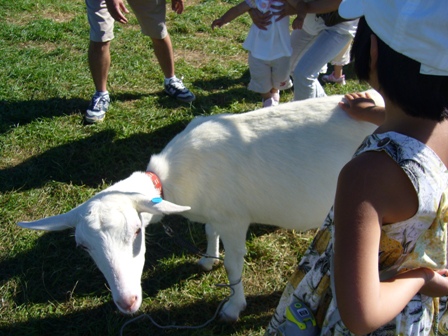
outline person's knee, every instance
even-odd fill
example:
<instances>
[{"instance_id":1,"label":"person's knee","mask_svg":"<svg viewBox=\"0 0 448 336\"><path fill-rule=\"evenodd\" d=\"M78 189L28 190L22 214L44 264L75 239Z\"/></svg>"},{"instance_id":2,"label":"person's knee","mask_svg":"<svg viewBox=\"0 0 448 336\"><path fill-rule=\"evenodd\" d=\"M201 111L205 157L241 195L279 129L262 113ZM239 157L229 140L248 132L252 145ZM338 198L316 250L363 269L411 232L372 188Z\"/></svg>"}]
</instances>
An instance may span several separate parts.
<instances>
[{"instance_id":1,"label":"person's knee","mask_svg":"<svg viewBox=\"0 0 448 336\"><path fill-rule=\"evenodd\" d=\"M89 47L91 51L96 52L104 52L109 50L110 48L110 41L103 42L93 41L91 39Z\"/></svg>"},{"instance_id":2,"label":"person's knee","mask_svg":"<svg viewBox=\"0 0 448 336\"><path fill-rule=\"evenodd\" d=\"M151 39L153 43L157 43L161 44L164 43L168 43L168 42L170 38L168 32L167 32L160 37L157 37L149 36Z\"/></svg>"},{"instance_id":3,"label":"person's knee","mask_svg":"<svg viewBox=\"0 0 448 336\"><path fill-rule=\"evenodd\" d=\"M292 73L292 76L295 84L297 83L301 83L308 82L310 77L310 74L305 71L305 69L299 65L297 66L296 66Z\"/></svg>"}]
</instances>

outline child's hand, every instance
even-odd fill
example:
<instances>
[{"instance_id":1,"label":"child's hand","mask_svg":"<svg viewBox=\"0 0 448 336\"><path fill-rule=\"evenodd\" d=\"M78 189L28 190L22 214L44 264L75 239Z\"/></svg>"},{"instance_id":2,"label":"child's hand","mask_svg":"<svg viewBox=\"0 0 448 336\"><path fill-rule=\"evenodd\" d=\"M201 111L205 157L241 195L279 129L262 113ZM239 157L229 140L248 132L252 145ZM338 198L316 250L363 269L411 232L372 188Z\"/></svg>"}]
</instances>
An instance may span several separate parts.
<instances>
[{"instance_id":1,"label":"child's hand","mask_svg":"<svg viewBox=\"0 0 448 336\"><path fill-rule=\"evenodd\" d=\"M297 17L293 20L292 25L293 30L302 29L304 21L305 16L297 15Z\"/></svg>"},{"instance_id":2,"label":"child's hand","mask_svg":"<svg viewBox=\"0 0 448 336\"><path fill-rule=\"evenodd\" d=\"M223 21L222 18L221 18L214 20L212 23L211 28L214 29L215 27L219 27L219 28L223 26L226 22Z\"/></svg>"},{"instance_id":3,"label":"child's hand","mask_svg":"<svg viewBox=\"0 0 448 336\"><path fill-rule=\"evenodd\" d=\"M172 9L175 13L180 14L182 13L184 9L184 5L183 0L172 0Z\"/></svg>"},{"instance_id":4,"label":"child's hand","mask_svg":"<svg viewBox=\"0 0 448 336\"><path fill-rule=\"evenodd\" d=\"M345 101L341 102L340 105L343 109L345 111L351 116L355 119L358 119L359 115L365 112L365 110L376 106L374 101L368 93L352 93L344 95Z\"/></svg>"},{"instance_id":5,"label":"child's hand","mask_svg":"<svg viewBox=\"0 0 448 336\"><path fill-rule=\"evenodd\" d=\"M437 271L433 271L429 269L424 269L426 274L425 279L426 277L425 285L421 288L420 293L432 297L439 297L448 295L448 270L446 269Z\"/></svg>"},{"instance_id":6,"label":"child's hand","mask_svg":"<svg viewBox=\"0 0 448 336\"><path fill-rule=\"evenodd\" d=\"M366 121L377 125L381 125L384 121L385 117L385 112L384 108L376 106L375 102L372 98L368 93L353 93L345 95L345 101L340 102L339 105L348 115L354 119L362 121Z\"/></svg>"},{"instance_id":7,"label":"child's hand","mask_svg":"<svg viewBox=\"0 0 448 336\"><path fill-rule=\"evenodd\" d=\"M285 17L296 14L296 9L286 0L278 0L278 2L283 3L280 5L271 5L271 8L275 10L276 11L272 13L276 17L275 21L279 21L283 19Z\"/></svg>"},{"instance_id":8,"label":"child's hand","mask_svg":"<svg viewBox=\"0 0 448 336\"><path fill-rule=\"evenodd\" d=\"M128 22L127 18L123 15L129 13L129 11L122 0L106 0L106 5L108 10L111 15L116 21L121 23L124 24Z\"/></svg>"},{"instance_id":9,"label":"child's hand","mask_svg":"<svg viewBox=\"0 0 448 336\"><path fill-rule=\"evenodd\" d=\"M288 3L289 4L294 8L297 9L299 5L300 6L302 4L299 4L304 2L301 0L286 0Z\"/></svg>"},{"instance_id":10,"label":"child's hand","mask_svg":"<svg viewBox=\"0 0 448 336\"><path fill-rule=\"evenodd\" d=\"M261 30L267 30L267 28L271 23L272 13L273 12L269 11L265 13L261 13L258 9L253 8L249 10L249 14L255 26Z\"/></svg>"}]
</instances>

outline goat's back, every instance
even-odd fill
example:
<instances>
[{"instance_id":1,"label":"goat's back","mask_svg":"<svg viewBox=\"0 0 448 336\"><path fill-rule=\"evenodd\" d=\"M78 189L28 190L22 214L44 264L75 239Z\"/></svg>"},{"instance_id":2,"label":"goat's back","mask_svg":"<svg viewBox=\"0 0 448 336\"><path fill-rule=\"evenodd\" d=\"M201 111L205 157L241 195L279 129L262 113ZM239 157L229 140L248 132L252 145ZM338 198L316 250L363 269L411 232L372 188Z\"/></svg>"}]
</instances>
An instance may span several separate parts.
<instances>
[{"instance_id":1,"label":"goat's back","mask_svg":"<svg viewBox=\"0 0 448 336\"><path fill-rule=\"evenodd\" d=\"M253 223L272 224L287 228L303 230L319 226L333 202L339 170L348 162L363 139L375 129L374 125L353 120L337 105L342 95L288 103L247 113L218 115L196 118L157 155L153 155L147 169L153 171L163 180L165 199L179 204L191 206L191 210L184 216L199 222L243 221Z\"/></svg>"}]
</instances>

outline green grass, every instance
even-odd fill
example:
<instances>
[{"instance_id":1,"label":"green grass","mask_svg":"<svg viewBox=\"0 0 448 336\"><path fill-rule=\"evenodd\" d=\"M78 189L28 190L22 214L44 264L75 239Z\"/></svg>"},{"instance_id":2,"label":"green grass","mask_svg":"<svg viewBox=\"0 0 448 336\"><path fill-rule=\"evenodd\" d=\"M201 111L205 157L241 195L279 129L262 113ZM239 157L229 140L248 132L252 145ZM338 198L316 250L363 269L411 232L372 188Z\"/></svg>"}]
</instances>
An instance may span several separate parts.
<instances>
[{"instance_id":1,"label":"green grass","mask_svg":"<svg viewBox=\"0 0 448 336\"><path fill-rule=\"evenodd\" d=\"M211 30L210 23L237 1L188 1L185 12L180 16L169 12L168 23L176 55L176 72L198 97L193 104L176 103L162 92L162 74L152 51L150 40L141 34L134 16L130 13L128 26L116 26L116 38L112 44L112 67L109 80L112 104L105 123L86 127L81 120L93 92L93 86L87 63L88 29L84 0L0 0L3 17L0 23L0 191L0 335L118 335L121 327L130 318L119 313L113 303L104 278L87 255L75 248L73 232L45 233L21 229L15 224L19 221L32 220L67 211L86 200L98 191L138 170L144 170L151 154L159 152L194 116L251 111L261 105L259 95L246 89L249 79L246 51L240 47L251 24L247 15L221 29ZM220 301L229 294L228 289L214 286L227 281L222 263L211 273L201 272L196 265L197 258L166 235L159 223L148 228L146 264L142 281L144 296L141 312L150 314L159 324L199 325L212 317ZM182 331L177 330L163 331L155 327L146 319L127 326L124 335L262 335L277 303L287 277L310 241L312 234L285 231L263 226L253 226L248 234L244 279L248 305L239 322L231 325L215 321L202 329ZM175 216L165 218L180 236L204 251L206 244L203 226ZM351 92L366 88L357 84L350 66L345 69L348 80L346 87L326 85L327 94ZM292 90L282 95L283 102L292 100Z\"/></svg>"}]
</instances>

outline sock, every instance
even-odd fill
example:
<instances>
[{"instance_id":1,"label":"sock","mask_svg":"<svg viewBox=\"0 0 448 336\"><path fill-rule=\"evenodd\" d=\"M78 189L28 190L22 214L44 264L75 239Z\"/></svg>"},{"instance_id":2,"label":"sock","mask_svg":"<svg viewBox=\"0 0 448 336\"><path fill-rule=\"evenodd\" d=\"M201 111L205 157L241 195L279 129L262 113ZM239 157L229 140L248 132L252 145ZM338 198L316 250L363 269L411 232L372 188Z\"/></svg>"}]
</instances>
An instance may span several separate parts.
<instances>
[{"instance_id":1,"label":"sock","mask_svg":"<svg viewBox=\"0 0 448 336\"><path fill-rule=\"evenodd\" d=\"M167 78L164 79L164 84L168 84L170 80L177 78L175 75L173 77Z\"/></svg>"},{"instance_id":2,"label":"sock","mask_svg":"<svg viewBox=\"0 0 448 336\"><path fill-rule=\"evenodd\" d=\"M96 91L94 95L97 96L104 96L109 94L110 93L106 90L107 91Z\"/></svg>"}]
</instances>

